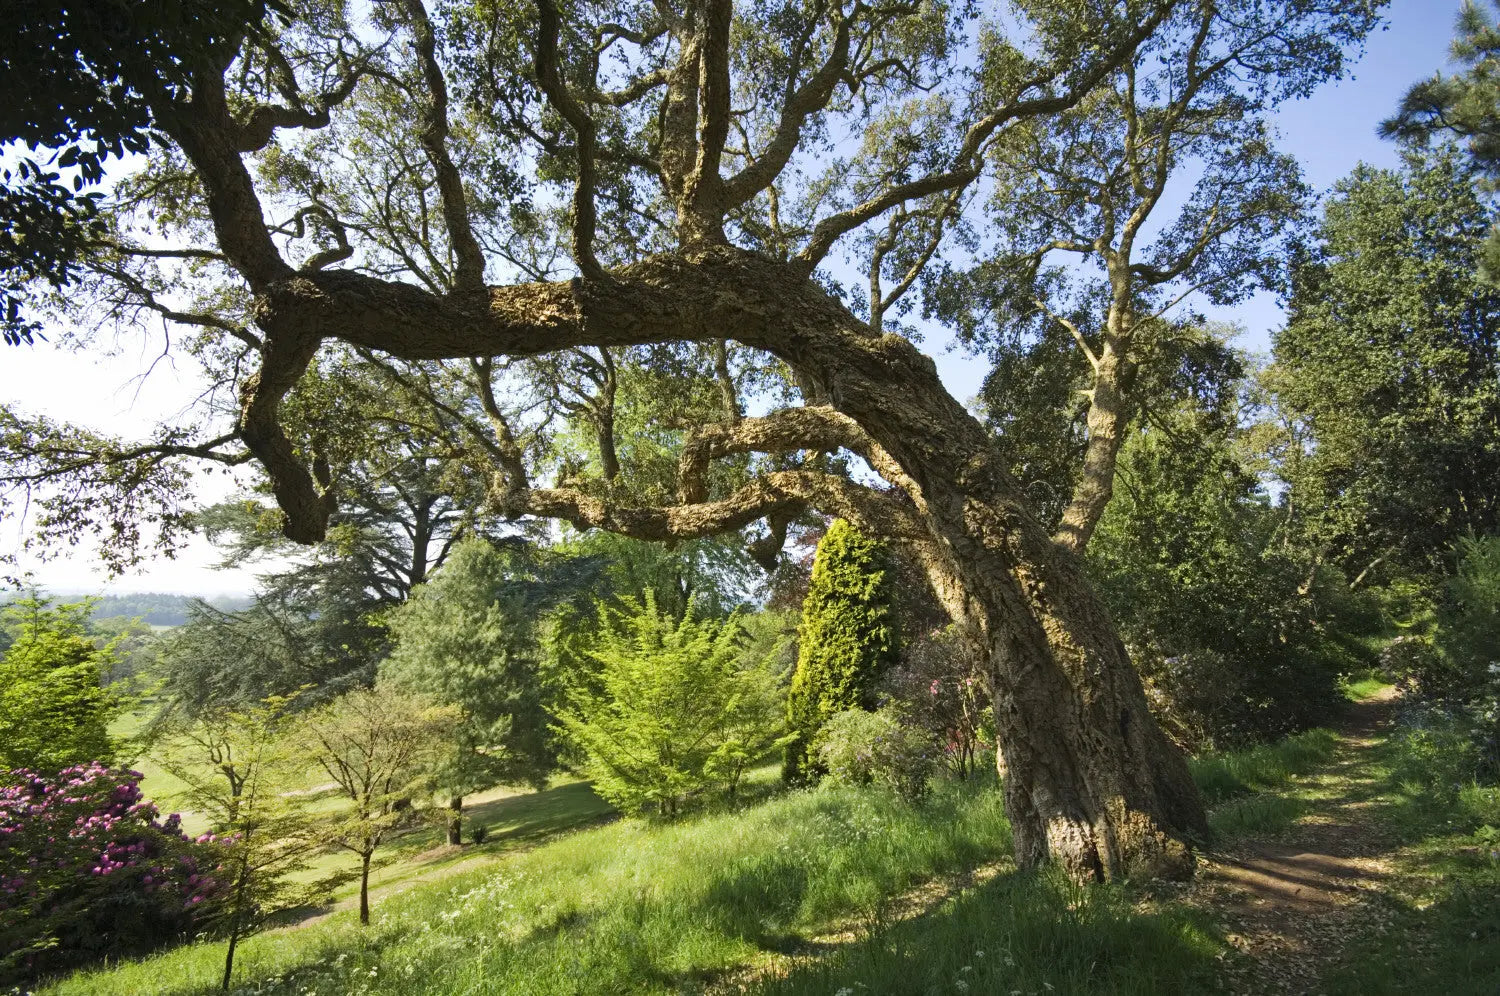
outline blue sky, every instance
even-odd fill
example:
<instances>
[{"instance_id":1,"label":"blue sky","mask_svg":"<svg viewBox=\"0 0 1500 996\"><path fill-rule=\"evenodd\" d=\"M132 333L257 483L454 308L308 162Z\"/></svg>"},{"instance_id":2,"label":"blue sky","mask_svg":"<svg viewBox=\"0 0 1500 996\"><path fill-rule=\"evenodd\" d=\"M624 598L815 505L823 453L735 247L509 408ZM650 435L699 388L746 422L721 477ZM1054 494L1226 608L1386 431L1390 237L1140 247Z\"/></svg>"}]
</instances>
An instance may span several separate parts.
<instances>
[{"instance_id":1,"label":"blue sky","mask_svg":"<svg viewBox=\"0 0 1500 996\"><path fill-rule=\"evenodd\" d=\"M1386 11L1386 28L1373 34L1349 78L1279 110L1276 120L1282 146L1300 158L1309 184L1322 193L1361 161L1389 167L1399 163L1397 148L1377 137L1377 124L1392 113L1404 91L1415 81L1447 66L1447 55L1460 0L1395 0ZM193 394L191 360L180 370L160 362L145 382L138 375L161 354L162 341L136 341L113 355L82 357L43 346L0 353L0 395L25 409L128 434L144 434L152 424L175 415ZM113 582L111 590L158 590L211 594L246 591L251 579L242 572L215 572L209 568L216 558L207 544L197 544L178 560L156 562L143 573ZM1244 330L1239 344L1254 351L1265 351L1284 314L1272 294L1262 294L1233 308L1209 310L1209 317L1234 323ZM36 577L44 584L68 591L99 590L104 584L84 556L38 567ZM938 353L938 367L951 391L962 399L977 393L986 365L957 353ZM0 546L13 549L18 537L0 534ZM231 484L220 478L212 490L220 496Z\"/></svg>"},{"instance_id":2,"label":"blue sky","mask_svg":"<svg viewBox=\"0 0 1500 996\"><path fill-rule=\"evenodd\" d=\"M1277 118L1282 147L1294 153L1303 165L1305 177L1315 190L1323 193L1361 161L1380 166L1399 165L1398 147L1377 135L1378 123L1391 115L1410 84L1448 65L1448 52L1461 0L1396 0L1387 11L1388 27L1369 38L1364 58L1356 65L1352 77L1320 90L1310 98L1283 107ZM1247 332L1242 344L1257 351L1269 347L1269 335L1282 321L1282 312L1270 295L1260 295L1255 301L1219 316L1240 322Z\"/></svg>"}]
</instances>

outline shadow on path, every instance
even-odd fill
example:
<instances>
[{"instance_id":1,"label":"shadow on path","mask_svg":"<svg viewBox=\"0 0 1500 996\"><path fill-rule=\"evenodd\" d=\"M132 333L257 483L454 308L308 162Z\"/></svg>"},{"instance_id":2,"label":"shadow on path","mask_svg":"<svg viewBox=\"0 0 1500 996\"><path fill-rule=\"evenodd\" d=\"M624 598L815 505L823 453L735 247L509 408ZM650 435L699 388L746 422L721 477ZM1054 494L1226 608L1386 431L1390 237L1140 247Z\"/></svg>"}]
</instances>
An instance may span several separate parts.
<instances>
[{"instance_id":1,"label":"shadow on path","mask_svg":"<svg viewBox=\"0 0 1500 996\"><path fill-rule=\"evenodd\" d=\"M1279 833L1228 840L1207 855L1194 902L1227 925L1229 942L1247 957L1232 960L1224 966L1226 991L1241 993L1304 993L1316 991L1320 974L1362 924L1370 902L1392 875L1391 856L1398 843L1385 826L1394 802L1388 797L1389 781L1379 762L1378 747L1393 720L1397 696L1394 688L1387 688L1351 706L1337 729L1340 738L1333 758L1314 773L1296 779L1296 793L1306 808L1292 825Z\"/></svg>"}]
</instances>

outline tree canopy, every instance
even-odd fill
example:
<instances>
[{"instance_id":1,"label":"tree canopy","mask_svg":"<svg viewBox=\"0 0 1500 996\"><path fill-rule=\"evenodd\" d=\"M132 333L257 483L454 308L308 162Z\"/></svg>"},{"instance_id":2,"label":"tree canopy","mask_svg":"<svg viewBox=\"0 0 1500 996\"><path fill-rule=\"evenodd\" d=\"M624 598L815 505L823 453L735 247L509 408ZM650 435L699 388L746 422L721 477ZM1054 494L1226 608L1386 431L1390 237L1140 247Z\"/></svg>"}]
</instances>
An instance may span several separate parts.
<instances>
[{"instance_id":1,"label":"tree canopy","mask_svg":"<svg viewBox=\"0 0 1500 996\"><path fill-rule=\"evenodd\" d=\"M642 539L677 542L739 531L768 564L805 514L837 515L913 550L951 614L981 644L994 669L1010 814L1022 863L1056 857L1078 878L1184 873L1207 824L1183 762L1152 720L1139 682L1077 558L1109 493L1146 321L1185 292L1235 295L1265 270L1258 245L1302 197L1293 166L1270 147L1264 113L1336 76L1378 16L1376 0L1119 0L1083 4L1030 0L1000 7L903 2L758 5L692 0L582 7L389 3L370 8L326 0L293 6L286 25L239 34L233 54L191 59L184 91L142 90L166 144L117 190L80 302L99 321L169 318L228 404L139 444L7 412L1 427L11 485L39 491L44 525L63 538L101 529L122 547L177 538L187 459L259 464L292 541L322 540L374 426L421 426L446 462L478 470L486 516L553 519ZM1012 314L935 278L989 261L1007 273L1005 304L1028 297L1071 337L1095 374L1084 465L1056 535L1037 514L994 435L947 392L901 319L904 308L1014 333ZM418 403L350 422L324 389L332 372L352 365ZM1107 275L1108 292L1060 287L1047 270L1049 246L1076 241ZM1025 177L1062 147L1079 151L1061 201ZM1139 218L1167 202L1186 205L1153 246ZM1201 175L1180 198L1165 196L1172 178ZM155 537L131 525L154 514Z\"/></svg>"},{"instance_id":2,"label":"tree canopy","mask_svg":"<svg viewBox=\"0 0 1500 996\"><path fill-rule=\"evenodd\" d=\"M1300 528L1321 553L1357 578L1389 561L1428 576L1441 571L1444 553L1461 534L1495 529L1500 471L1496 442L1500 419L1500 390L1494 381L1500 297L1479 275L1478 257L1494 215L1473 189L1472 171L1452 149L1412 155L1399 172L1362 166L1336 186L1315 240L1297 266L1287 327L1274 337L1274 364L1268 375L1287 424L1280 473L1290 486L1287 502Z\"/></svg>"}]
</instances>

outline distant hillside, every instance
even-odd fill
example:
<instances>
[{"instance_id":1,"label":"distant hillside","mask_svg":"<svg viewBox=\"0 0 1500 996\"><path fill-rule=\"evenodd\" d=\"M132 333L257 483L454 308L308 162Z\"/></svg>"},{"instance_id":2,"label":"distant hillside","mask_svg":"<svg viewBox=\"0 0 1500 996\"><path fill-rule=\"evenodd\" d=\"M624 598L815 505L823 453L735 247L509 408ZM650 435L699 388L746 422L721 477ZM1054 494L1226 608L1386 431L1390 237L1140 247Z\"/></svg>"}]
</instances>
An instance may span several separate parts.
<instances>
[{"instance_id":1,"label":"distant hillside","mask_svg":"<svg viewBox=\"0 0 1500 996\"><path fill-rule=\"evenodd\" d=\"M190 605L197 600L194 596L163 593L134 593L99 597L92 613L97 618L124 617L139 617L147 624L158 626L174 626L183 624L188 620ZM247 608L251 600L246 597L221 596L204 600L216 607L227 610Z\"/></svg>"}]
</instances>

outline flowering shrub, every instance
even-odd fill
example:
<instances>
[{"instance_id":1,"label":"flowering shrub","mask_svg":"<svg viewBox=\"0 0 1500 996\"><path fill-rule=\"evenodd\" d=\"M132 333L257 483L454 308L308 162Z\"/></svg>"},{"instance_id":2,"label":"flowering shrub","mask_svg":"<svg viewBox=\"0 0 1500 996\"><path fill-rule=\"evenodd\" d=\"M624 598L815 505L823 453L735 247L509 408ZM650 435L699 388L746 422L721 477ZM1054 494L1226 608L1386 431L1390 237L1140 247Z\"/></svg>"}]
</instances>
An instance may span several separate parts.
<instances>
[{"instance_id":1,"label":"flowering shrub","mask_svg":"<svg viewBox=\"0 0 1500 996\"><path fill-rule=\"evenodd\" d=\"M942 753L933 735L919 726L906 722L899 708L887 706L875 712L853 709L836 714L825 723L817 746L818 757L832 781L844 784L865 784L873 781L888 785L908 801L915 802L925 797Z\"/></svg>"},{"instance_id":2,"label":"flowering shrub","mask_svg":"<svg viewBox=\"0 0 1500 996\"><path fill-rule=\"evenodd\" d=\"M190 933L208 916L221 890L213 875L218 847L208 835L192 840L181 832L177 814L160 821L156 807L141 797L138 772L114 770L92 763L66 768L53 777L22 769L0 773L0 983L29 978L96 958L137 953Z\"/></svg>"},{"instance_id":3,"label":"flowering shrub","mask_svg":"<svg viewBox=\"0 0 1500 996\"><path fill-rule=\"evenodd\" d=\"M1379 671L1399 684L1404 693L1431 699L1446 698L1461 682L1459 671L1434 645L1430 638L1407 633L1391 641L1379 652Z\"/></svg>"},{"instance_id":4,"label":"flowering shrub","mask_svg":"<svg viewBox=\"0 0 1500 996\"><path fill-rule=\"evenodd\" d=\"M985 663L970 642L964 640L953 626L913 642L903 653L899 665L888 674L883 688L902 711L903 721L921 727L936 737L940 745L940 762L952 773L963 779L994 764L996 741Z\"/></svg>"}]
</instances>

